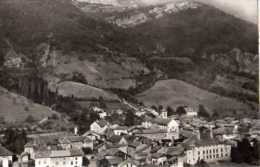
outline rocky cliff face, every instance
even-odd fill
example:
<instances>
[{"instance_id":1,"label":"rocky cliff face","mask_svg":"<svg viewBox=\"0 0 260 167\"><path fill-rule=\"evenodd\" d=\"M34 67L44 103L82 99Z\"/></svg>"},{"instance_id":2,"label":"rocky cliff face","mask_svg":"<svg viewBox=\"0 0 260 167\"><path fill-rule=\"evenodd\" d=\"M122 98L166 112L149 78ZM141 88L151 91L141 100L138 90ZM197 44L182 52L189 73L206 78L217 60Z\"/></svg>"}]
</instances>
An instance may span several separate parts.
<instances>
[{"instance_id":1,"label":"rocky cliff face","mask_svg":"<svg viewBox=\"0 0 260 167\"><path fill-rule=\"evenodd\" d=\"M246 52L244 52L237 48L236 48L226 53L212 54L208 56L204 56L204 58L209 59L209 60L218 64L223 68L233 72L239 73L243 73L252 76L257 76L258 74L258 55Z\"/></svg>"},{"instance_id":2,"label":"rocky cliff face","mask_svg":"<svg viewBox=\"0 0 260 167\"><path fill-rule=\"evenodd\" d=\"M177 13L188 9L195 9L201 6L201 4L196 2L187 0L182 0L184 1L170 2L161 5L148 7L147 8L143 10L138 9L127 10L119 14L120 15L112 16L105 19L109 22L125 28L129 27L133 27L155 19L158 19L163 17L166 15Z\"/></svg>"}]
</instances>

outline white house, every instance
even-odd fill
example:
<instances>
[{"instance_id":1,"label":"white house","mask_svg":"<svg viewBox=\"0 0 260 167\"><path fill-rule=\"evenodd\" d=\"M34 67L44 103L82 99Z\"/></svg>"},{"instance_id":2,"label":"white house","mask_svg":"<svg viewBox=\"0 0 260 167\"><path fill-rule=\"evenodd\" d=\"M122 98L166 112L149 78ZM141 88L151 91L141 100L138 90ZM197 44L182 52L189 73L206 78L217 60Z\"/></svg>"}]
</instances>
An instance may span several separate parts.
<instances>
[{"instance_id":1,"label":"white house","mask_svg":"<svg viewBox=\"0 0 260 167\"><path fill-rule=\"evenodd\" d=\"M118 126L114 128L113 129L114 134L119 136L123 134L128 134L128 127L124 126Z\"/></svg>"},{"instance_id":2,"label":"white house","mask_svg":"<svg viewBox=\"0 0 260 167\"><path fill-rule=\"evenodd\" d=\"M14 154L13 153L2 146L0 144L0 166L3 167L7 167L11 166L13 159L14 158L12 158Z\"/></svg>"},{"instance_id":3,"label":"white house","mask_svg":"<svg viewBox=\"0 0 260 167\"><path fill-rule=\"evenodd\" d=\"M75 150L69 149L71 150L50 150L37 152L35 156L35 167L82 167L83 159L83 152L80 150Z\"/></svg>"},{"instance_id":4,"label":"white house","mask_svg":"<svg viewBox=\"0 0 260 167\"><path fill-rule=\"evenodd\" d=\"M107 121L103 120L99 120L94 122L90 125L90 130L99 134L104 134L105 132L108 128L109 127L109 123Z\"/></svg>"},{"instance_id":5,"label":"white house","mask_svg":"<svg viewBox=\"0 0 260 167\"><path fill-rule=\"evenodd\" d=\"M179 139L179 123L174 119L167 119L155 118L157 119L149 120L148 119L142 123L142 126L147 129L156 128L160 129L161 130L165 131L166 138L169 139L173 139L175 140Z\"/></svg>"},{"instance_id":6,"label":"white house","mask_svg":"<svg viewBox=\"0 0 260 167\"><path fill-rule=\"evenodd\" d=\"M160 113L160 117L164 119L167 119L168 118L168 114L167 110L163 109Z\"/></svg>"},{"instance_id":7,"label":"white house","mask_svg":"<svg viewBox=\"0 0 260 167\"><path fill-rule=\"evenodd\" d=\"M167 134L168 138L172 139L172 138L176 140L179 139L180 134L179 129L179 124L176 120L172 119L172 120L168 122L167 127Z\"/></svg>"},{"instance_id":8,"label":"white house","mask_svg":"<svg viewBox=\"0 0 260 167\"><path fill-rule=\"evenodd\" d=\"M191 107L185 106L184 109L186 112L186 116L190 117L194 117L198 116L198 112L196 111Z\"/></svg>"},{"instance_id":9,"label":"white house","mask_svg":"<svg viewBox=\"0 0 260 167\"><path fill-rule=\"evenodd\" d=\"M93 111L99 113L99 112L103 112L105 111L101 108L94 106L92 109Z\"/></svg>"}]
</instances>

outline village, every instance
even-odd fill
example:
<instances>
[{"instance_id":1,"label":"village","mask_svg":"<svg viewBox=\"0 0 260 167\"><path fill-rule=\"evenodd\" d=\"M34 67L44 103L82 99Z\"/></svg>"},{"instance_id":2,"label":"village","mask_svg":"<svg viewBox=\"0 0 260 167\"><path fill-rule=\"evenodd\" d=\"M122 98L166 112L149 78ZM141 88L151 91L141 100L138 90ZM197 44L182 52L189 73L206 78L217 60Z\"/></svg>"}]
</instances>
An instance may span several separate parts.
<instances>
[{"instance_id":1,"label":"village","mask_svg":"<svg viewBox=\"0 0 260 167\"><path fill-rule=\"evenodd\" d=\"M137 106L125 101L123 102L135 111L134 115L142 119L141 124L130 126L124 126L112 123L106 120L108 113L103 109L94 105L92 110L99 114L100 118L91 124L89 130L82 134L79 134L78 127L75 127L73 132L50 132L38 133L27 135L29 141L23 146L24 150L20 155L16 155L10 151L6 149L3 144L0 148L0 158L2 167L85 167L171 167L198 166L218 162L223 163L232 161L234 162L259 164L260 132L260 119L255 119L243 118L239 120L231 117L209 121L199 115L195 109L187 106L183 107L185 112L181 115L175 114L171 114L165 109L157 110L142 106ZM245 148L250 146L250 154ZM116 110L119 115L124 112ZM248 160L246 155L251 159Z\"/></svg>"}]
</instances>

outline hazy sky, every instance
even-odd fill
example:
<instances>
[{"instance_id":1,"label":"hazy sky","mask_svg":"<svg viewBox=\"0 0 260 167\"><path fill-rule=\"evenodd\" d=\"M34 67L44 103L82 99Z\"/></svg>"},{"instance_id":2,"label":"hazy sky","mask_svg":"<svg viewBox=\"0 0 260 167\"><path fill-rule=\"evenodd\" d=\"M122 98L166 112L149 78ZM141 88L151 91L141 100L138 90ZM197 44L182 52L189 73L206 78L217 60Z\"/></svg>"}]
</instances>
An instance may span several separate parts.
<instances>
[{"instance_id":1,"label":"hazy sky","mask_svg":"<svg viewBox=\"0 0 260 167\"><path fill-rule=\"evenodd\" d=\"M216 7L223 10L236 16L247 20L252 22L257 23L257 0L196 0L198 1L215 6ZM178 1L176 0L141 0L147 3L159 3L163 1Z\"/></svg>"},{"instance_id":2,"label":"hazy sky","mask_svg":"<svg viewBox=\"0 0 260 167\"><path fill-rule=\"evenodd\" d=\"M257 23L257 0L197 0L206 3L211 4L218 8L222 9L225 11L252 22Z\"/></svg>"}]
</instances>

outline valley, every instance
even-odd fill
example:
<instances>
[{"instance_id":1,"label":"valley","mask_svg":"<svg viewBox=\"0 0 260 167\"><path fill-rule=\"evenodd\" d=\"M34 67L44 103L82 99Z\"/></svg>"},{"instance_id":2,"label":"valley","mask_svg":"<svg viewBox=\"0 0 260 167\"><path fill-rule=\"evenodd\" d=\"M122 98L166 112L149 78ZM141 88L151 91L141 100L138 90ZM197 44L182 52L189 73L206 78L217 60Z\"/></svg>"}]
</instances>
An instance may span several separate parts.
<instances>
[{"instance_id":1,"label":"valley","mask_svg":"<svg viewBox=\"0 0 260 167\"><path fill-rule=\"evenodd\" d=\"M121 103L122 99L126 98L136 103L142 103L150 105L159 105L163 102L157 99L153 94L165 99L163 105L171 105L175 108L179 105L197 105L202 103L211 111L217 111L221 113L231 113L243 111L245 116L253 116L257 110L258 94L258 79L257 30L256 25L245 21L224 12L212 6L200 2L185 0L166 2L147 6L146 2L128 1L103 1L99 3L95 1L45 0L23 0L19 1L13 0L0 2L0 36L3 40L0 44L0 60L1 68L0 85L11 91L22 95L40 104L50 106L59 103L57 99L69 98L72 102L89 103L95 102L99 103L101 97L106 103L113 102ZM205 101L192 96L189 89L210 99ZM218 108L222 106L227 106L228 102L233 104L234 108ZM177 87L184 91L176 92L171 89ZM162 87L168 88L170 92L159 89ZM177 97L183 97L178 102ZM156 100L151 102L151 97ZM16 10L10 14L10 10Z\"/></svg>"}]
</instances>

